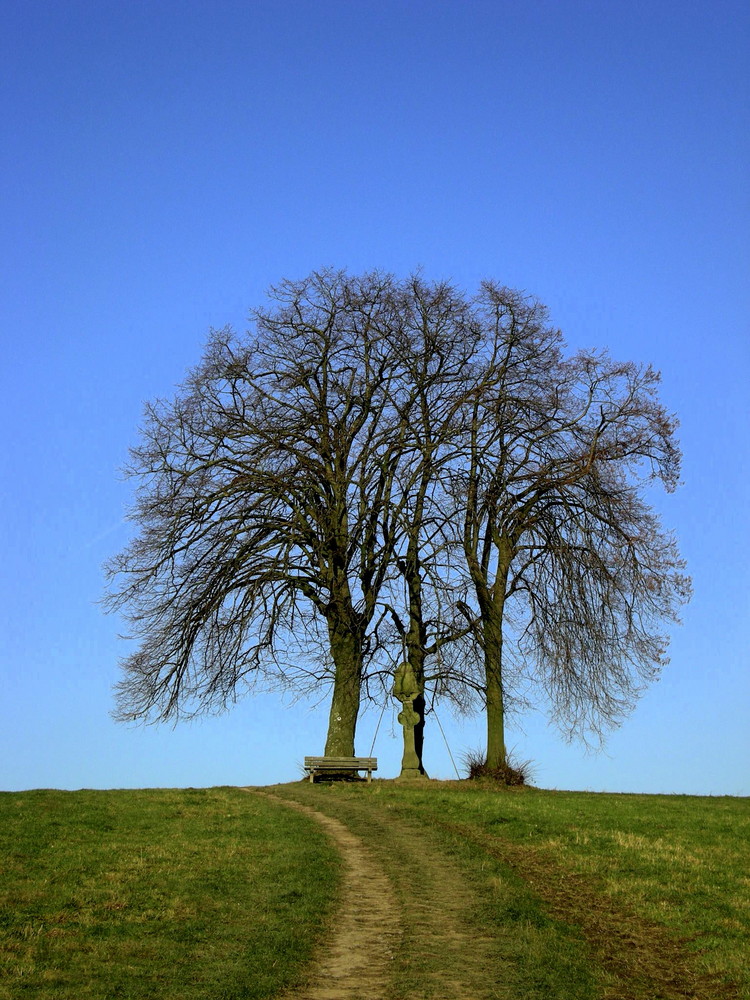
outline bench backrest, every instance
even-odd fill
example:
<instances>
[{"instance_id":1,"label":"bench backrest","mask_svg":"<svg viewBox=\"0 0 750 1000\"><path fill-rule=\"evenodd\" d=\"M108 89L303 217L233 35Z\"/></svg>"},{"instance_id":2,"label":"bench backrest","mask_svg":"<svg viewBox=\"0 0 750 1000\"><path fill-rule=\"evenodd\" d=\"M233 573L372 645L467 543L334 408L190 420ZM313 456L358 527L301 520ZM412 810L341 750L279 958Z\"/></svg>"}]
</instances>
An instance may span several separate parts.
<instances>
[{"instance_id":1,"label":"bench backrest","mask_svg":"<svg viewBox=\"0 0 750 1000\"><path fill-rule=\"evenodd\" d=\"M342 767L357 767L363 769L377 769L377 758L369 757L321 757L305 756L305 767L321 767L332 768L337 766Z\"/></svg>"}]
</instances>

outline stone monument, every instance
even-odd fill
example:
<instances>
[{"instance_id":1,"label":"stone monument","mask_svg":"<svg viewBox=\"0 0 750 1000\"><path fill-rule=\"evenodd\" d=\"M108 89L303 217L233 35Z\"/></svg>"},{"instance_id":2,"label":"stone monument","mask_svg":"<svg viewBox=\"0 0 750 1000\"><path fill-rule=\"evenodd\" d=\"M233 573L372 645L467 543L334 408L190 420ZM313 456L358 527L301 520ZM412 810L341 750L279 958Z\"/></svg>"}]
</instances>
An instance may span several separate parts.
<instances>
[{"instance_id":1,"label":"stone monument","mask_svg":"<svg viewBox=\"0 0 750 1000\"><path fill-rule=\"evenodd\" d=\"M413 703L423 692L411 666L408 661L403 661L395 672L394 677L393 696L402 703L403 707L398 716L398 721L403 727L404 747L401 772L397 780L410 779L422 779L427 777L420 768L420 762L416 752L414 727L420 722L420 715L414 710Z\"/></svg>"}]
</instances>

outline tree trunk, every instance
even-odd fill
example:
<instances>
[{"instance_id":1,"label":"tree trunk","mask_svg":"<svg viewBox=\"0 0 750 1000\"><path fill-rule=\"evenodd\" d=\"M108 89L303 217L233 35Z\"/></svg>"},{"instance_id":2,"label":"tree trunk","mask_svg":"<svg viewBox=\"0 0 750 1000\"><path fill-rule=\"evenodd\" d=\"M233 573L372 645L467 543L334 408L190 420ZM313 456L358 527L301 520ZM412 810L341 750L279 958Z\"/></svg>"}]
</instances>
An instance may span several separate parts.
<instances>
[{"instance_id":1,"label":"tree trunk","mask_svg":"<svg viewBox=\"0 0 750 1000\"><path fill-rule=\"evenodd\" d=\"M354 756L354 743L359 708L362 667L361 645L353 631L347 628L339 621L329 622L329 633L335 674L325 751L325 756Z\"/></svg>"},{"instance_id":2,"label":"tree trunk","mask_svg":"<svg viewBox=\"0 0 750 1000\"><path fill-rule=\"evenodd\" d=\"M416 548L410 542L410 555L407 561L407 582L409 593L409 626L406 641L408 659L421 693L413 700L413 708L419 716L419 720L414 728L414 738L415 750L418 760L418 769L420 774L427 776L423 762L423 753L425 722L424 671L425 659L425 631L422 603L422 584Z\"/></svg>"},{"instance_id":3,"label":"tree trunk","mask_svg":"<svg viewBox=\"0 0 750 1000\"><path fill-rule=\"evenodd\" d=\"M504 588L500 589L504 581L496 581L494 597L488 607L484 609L484 647L487 736L487 767L493 770L506 766L506 754L504 724L504 708L502 668L503 632Z\"/></svg>"},{"instance_id":4,"label":"tree trunk","mask_svg":"<svg viewBox=\"0 0 750 1000\"><path fill-rule=\"evenodd\" d=\"M415 751L420 765L418 765L420 773L426 776L423 760L424 730L425 700L424 695L420 695L413 701L413 707L416 712L420 716L420 720L415 727L414 733L415 747Z\"/></svg>"},{"instance_id":5,"label":"tree trunk","mask_svg":"<svg viewBox=\"0 0 750 1000\"><path fill-rule=\"evenodd\" d=\"M502 682L502 633L489 640L485 631L485 666L487 745L487 767L492 770L506 766L506 755L504 728L504 708Z\"/></svg>"}]
</instances>

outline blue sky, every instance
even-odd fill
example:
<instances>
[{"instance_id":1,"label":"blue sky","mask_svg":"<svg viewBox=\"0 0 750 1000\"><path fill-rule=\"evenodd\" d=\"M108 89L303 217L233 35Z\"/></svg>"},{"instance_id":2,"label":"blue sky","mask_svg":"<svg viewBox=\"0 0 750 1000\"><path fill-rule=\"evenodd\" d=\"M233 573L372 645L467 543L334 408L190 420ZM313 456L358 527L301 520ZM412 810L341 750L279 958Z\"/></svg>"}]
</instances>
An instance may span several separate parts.
<instances>
[{"instance_id":1,"label":"blue sky","mask_svg":"<svg viewBox=\"0 0 750 1000\"><path fill-rule=\"evenodd\" d=\"M0 314L3 348L1 405L6 448L1 503L0 789L258 784L296 778L302 756L323 751L327 708L270 694L246 699L226 715L190 724L132 729L111 722L112 688L125 647L117 620L101 614L102 563L129 538L123 516L131 488L117 475L136 436L144 400L168 395L200 355L209 327L244 323L271 283L325 266L423 273L473 290L483 276L529 291L545 302L572 347L608 347L616 357L652 363L663 372L663 400L680 417L685 483L675 496L653 498L677 534L694 579L695 596L672 640L672 663L599 755L563 742L539 712L513 721L509 738L544 787L750 795L749 463L750 9L738 0L484 2L317 0L143 2L6 0L0 11L0 188ZM453 758L482 743L482 719L457 719L438 709ZM384 777L398 773L400 739L389 707L374 745ZM437 725L427 732L426 765L433 776L452 777L452 763ZM369 754L378 713L362 718L357 751Z\"/></svg>"}]
</instances>

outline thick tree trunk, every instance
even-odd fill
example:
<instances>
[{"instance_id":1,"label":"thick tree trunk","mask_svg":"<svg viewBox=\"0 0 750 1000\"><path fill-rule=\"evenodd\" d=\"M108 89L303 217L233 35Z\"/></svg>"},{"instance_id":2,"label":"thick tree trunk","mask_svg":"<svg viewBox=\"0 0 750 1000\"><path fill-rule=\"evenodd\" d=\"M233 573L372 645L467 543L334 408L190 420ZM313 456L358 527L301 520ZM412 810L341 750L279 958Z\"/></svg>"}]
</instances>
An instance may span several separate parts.
<instances>
[{"instance_id":1,"label":"thick tree trunk","mask_svg":"<svg viewBox=\"0 0 750 1000\"><path fill-rule=\"evenodd\" d=\"M504 725L504 707L502 681L502 631L500 627L496 628L492 622L489 629L485 622L485 668L487 743L487 767L493 770L505 766L506 756Z\"/></svg>"},{"instance_id":2,"label":"thick tree trunk","mask_svg":"<svg viewBox=\"0 0 750 1000\"><path fill-rule=\"evenodd\" d=\"M505 591L507 568L507 562L498 575L491 600L483 610L485 679L486 714L487 726L487 766L492 770L506 766L506 760L504 704L503 689L503 626Z\"/></svg>"},{"instance_id":3,"label":"thick tree trunk","mask_svg":"<svg viewBox=\"0 0 750 1000\"><path fill-rule=\"evenodd\" d=\"M360 703L360 693L362 670L361 646L352 630L346 628L339 621L329 623L331 651L334 662L335 675L325 750L325 756L353 756L356 727Z\"/></svg>"},{"instance_id":4,"label":"thick tree trunk","mask_svg":"<svg viewBox=\"0 0 750 1000\"><path fill-rule=\"evenodd\" d=\"M425 669L425 630L422 605L422 585L415 545L410 545L410 556L407 562L408 571L409 607L409 627L406 639L408 660L421 692L413 701L413 709L419 716L419 720L414 728L414 740L415 750L418 760L418 769L420 774L427 776L423 762L423 753L425 722L424 675Z\"/></svg>"}]
</instances>

